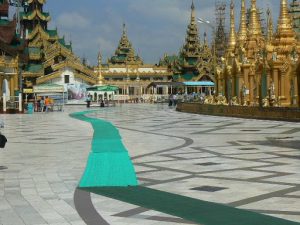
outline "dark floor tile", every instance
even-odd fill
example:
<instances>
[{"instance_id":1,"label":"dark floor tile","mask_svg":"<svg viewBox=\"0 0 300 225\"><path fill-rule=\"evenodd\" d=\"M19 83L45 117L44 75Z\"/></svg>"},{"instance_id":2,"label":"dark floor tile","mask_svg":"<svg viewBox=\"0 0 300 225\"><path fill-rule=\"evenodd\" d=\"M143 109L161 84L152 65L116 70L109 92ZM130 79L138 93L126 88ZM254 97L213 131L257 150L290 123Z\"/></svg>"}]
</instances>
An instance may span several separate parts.
<instances>
[{"instance_id":1,"label":"dark floor tile","mask_svg":"<svg viewBox=\"0 0 300 225\"><path fill-rule=\"evenodd\" d=\"M194 190L206 192L215 192L227 189L228 188L223 187L209 186L200 186L202 187L197 187L190 189L193 190Z\"/></svg>"},{"instance_id":2,"label":"dark floor tile","mask_svg":"<svg viewBox=\"0 0 300 225\"><path fill-rule=\"evenodd\" d=\"M240 130L243 132L257 132L262 130L258 130L248 129L246 130Z\"/></svg>"},{"instance_id":3,"label":"dark floor tile","mask_svg":"<svg viewBox=\"0 0 300 225\"><path fill-rule=\"evenodd\" d=\"M244 147L246 148L239 148L239 150L259 150L256 148L252 148L248 147L250 148Z\"/></svg>"},{"instance_id":4,"label":"dark floor tile","mask_svg":"<svg viewBox=\"0 0 300 225\"><path fill-rule=\"evenodd\" d=\"M8 169L8 168L4 166L0 166L0 170L4 170Z\"/></svg>"},{"instance_id":5,"label":"dark floor tile","mask_svg":"<svg viewBox=\"0 0 300 225\"><path fill-rule=\"evenodd\" d=\"M207 166L220 165L220 163L208 162L206 163L198 163L195 165Z\"/></svg>"}]
</instances>

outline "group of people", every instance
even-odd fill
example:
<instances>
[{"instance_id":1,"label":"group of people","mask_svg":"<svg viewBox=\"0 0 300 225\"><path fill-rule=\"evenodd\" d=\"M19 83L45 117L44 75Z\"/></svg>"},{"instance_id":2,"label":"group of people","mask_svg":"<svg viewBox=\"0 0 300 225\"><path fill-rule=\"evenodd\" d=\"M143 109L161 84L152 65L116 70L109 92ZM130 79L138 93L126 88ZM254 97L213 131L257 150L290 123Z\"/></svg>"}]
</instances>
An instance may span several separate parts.
<instances>
[{"instance_id":1,"label":"group of people","mask_svg":"<svg viewBox=\"0 0 300 225\"><path fill-rule=\"evenodd\" d=\"M51 107L52 106L54 102L53 99L52 99L47 96L45 98L43 97L38 98L37 101L36 111L41 112L48 112Z\"/></svg>"},{"instance_id":2,"label":"group of people","mask_svg":"<svg viewBox=\"0 0 300 225\"><path fill-rule=\"evenodd\" d=\"M92 100L92 96L90 95L88 95L86 100L86 104L87 108L90 108ZM105 104L104 100L101 99L100 102L100 107L105 107Z\"/></svg>"}]
</instances>

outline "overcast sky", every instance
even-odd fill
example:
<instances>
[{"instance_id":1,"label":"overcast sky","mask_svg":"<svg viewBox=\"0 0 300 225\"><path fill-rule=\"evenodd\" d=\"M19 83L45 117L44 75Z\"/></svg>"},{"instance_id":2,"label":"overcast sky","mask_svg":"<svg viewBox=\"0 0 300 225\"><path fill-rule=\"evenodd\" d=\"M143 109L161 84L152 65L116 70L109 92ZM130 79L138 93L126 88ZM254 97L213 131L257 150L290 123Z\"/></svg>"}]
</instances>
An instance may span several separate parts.
<instances>
[{"instance_id":1,"label":"overcast sky","mask_svg":"<svg viewBox=\"0 0 300 225\"><path fill-rule=\"evenodd\" d=\"M48 0L45 6L45 10L50 12L52 19L49 28L58 27L60 36L64 35L67 41L72 40L74 52L80 57L85 57L92 65L96 64L97 55L100 48L104 59L113 55L121 36L122 30L122 24L126 23L128 31L128 35L136 51L143 59L145 63L157 63L164 53L177 54L184 41L186 33L186 29L190 19L190 12L191 0L69 0L65 1L59 0ZM195 0L195 3L197 16L211 21L215 20L214 12L215 6L215 0ZM274 20L277 19L279 10L280 0L257 0L259 7L266 9L270 7L273 11ZM211 33L211 29L199 24L201 38L203 41L203 32ZM238 21L240 10L240 0L235 0L236 16ZM227 4L227 22L229 22L228 15L230 0L224 0ZM249 7L250 0L246 0Z\"/></svg>"}]
</instances>

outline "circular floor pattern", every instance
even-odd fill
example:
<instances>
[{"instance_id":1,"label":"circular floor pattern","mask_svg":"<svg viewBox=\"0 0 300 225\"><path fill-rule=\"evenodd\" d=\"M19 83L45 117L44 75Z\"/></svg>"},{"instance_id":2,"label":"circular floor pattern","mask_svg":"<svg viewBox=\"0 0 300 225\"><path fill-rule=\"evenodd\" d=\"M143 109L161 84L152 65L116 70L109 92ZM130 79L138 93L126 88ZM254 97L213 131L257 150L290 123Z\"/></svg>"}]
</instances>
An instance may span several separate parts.
<instances>
[{"instance_id":1,"label":"circular floor pattern","mask_svg":"<svg viewBox=\"0 0 300 225\"><path fill-rule=\"evenodd\" d=\"M4 166L0 166L0 171L3 170L9 169L8 168Z\"/></svg>"}]
</instances>

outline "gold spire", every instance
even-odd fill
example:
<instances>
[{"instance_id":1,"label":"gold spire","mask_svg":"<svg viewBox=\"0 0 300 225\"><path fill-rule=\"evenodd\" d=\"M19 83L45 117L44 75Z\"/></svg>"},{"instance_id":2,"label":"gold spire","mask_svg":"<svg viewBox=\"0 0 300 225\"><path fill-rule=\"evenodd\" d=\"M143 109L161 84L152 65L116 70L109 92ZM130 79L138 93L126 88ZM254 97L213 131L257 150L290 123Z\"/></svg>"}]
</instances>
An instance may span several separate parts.
<instances>
[{"instance_id":1,"label":"gold spire","mask_svg":"<svg viewBox=\"0 0 300 225\"><path fill-rule=\"evenodd\" d=\"M241 0L241 12L240 25L239 29L238 38L239 42L244 42L247 37L247 26L246 11L245 0Z\"/></svg>"},{"instance_id":2,"label":"gold spire","mask_svg":"<svg viewBox=\"0 0 300 225\"><path fill-rule=\"evenodd\" d=\"M98 76L97 83L98 85L102 85L103 84L102 69L102 56L100 51L99 50L98 57Z\"/></svg>"},{"instance_id":3,"label":"gold spire","mask_svg":"<svg viewBox=\"0 0 300 225\"><path fill-rule=\"evenodd\" d=\"M295 31L293 29L291 20L289 15L288 12L287 0L280 0L280 15L278 20L278 24L277 31L273 45L276 46L278 59L279 58L283 59L293 50L294 46L297 46L297 43Z\"/></svg>"},{"instance_id":4,"label":"gold spire","mask_svg":"<svg viewBox=\"0 0 300 225\"><path fill-rule=\"evenodd\" d=\"M195 14L195 11L194 0L192 0L191 11L191 20L194 21L195 21L195 16L196 18Z\"/></svg>"},{"instance_id":5,"label":"gold spire","mask_svg":"<svg viewBox=\"0 0 300 225\"><path fill-rule=\"evenodd\" d=\"M261 36L262 34L261 25L259 20L258 17L256 4L256 0L251 0L250 18L249 29L249 35L252 36L252 35L257 36Z\"/></svg>"},{"instance_id":6,"label":"gold spire","mask_svg":"<svg viewBox=\"0 0 300 225\"><path fill-rule=\"evenodd\" d=\"M230 11L230 30L228 46L228 52L233 52L235 48L236 44L236 38L235 25L234 8L234 4L233 0L231 0Z\"/></svg>"},{"instance_id":7,"label":"gold spire","mask_svg":"<svg viewBox=\"0 0 300 225\"><path fill-rule=\"evenodd\" d=\"M281 0L280 7L280 15L278 23L278 27L277 29L278 35L283 36L281 35L286 35L286 32L291 33L293 33L293 30L292 25L288 11L287 0Z\"/></svg>"},{"instance_id":8,"label":"gold spire","mask_svg":"<svg viewBox=\"0 0 300 225\"><path fill-rule=\"evenodd\" d=\"M268 7L267 12L267 42L270 43L272 42L273 36L273 21L271 11Z\"/></svg>"}]
</instances>

